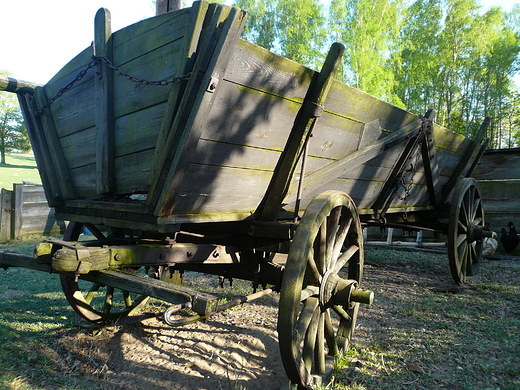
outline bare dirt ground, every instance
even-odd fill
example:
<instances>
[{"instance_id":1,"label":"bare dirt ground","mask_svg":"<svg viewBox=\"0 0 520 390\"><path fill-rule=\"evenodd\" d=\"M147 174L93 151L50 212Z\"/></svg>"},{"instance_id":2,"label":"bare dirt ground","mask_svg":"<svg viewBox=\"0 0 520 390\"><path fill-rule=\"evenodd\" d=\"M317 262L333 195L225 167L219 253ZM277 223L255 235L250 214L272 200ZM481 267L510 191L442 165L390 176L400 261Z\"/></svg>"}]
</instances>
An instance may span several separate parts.
<instances>
[{"instance_id":1,"label":"bare dirt ground","mask_svg":"<svg viewBox=\"0 0 520 390\"><path fill-rule=\"evenodd\" d=\"M277 309L277 293L222 313L206 321L173 328L165 324L161 318L129 318L112 327L100 328L83 323L79 331L60 339L61 348L73 369L110 389L233 390L285 390L290 389L279 354L276 329ZM457 288L451 280L446 259L446 263L421 266L411 265L381 266L368 263L365 268L364 287L376 291L376 302L369 308L361 308L353 343L357 345L398 343L392 337L392 329L403 328L415 333L428 332L400 311L399 302L419 301L436 289ZM440 377L433 380L440 385L437 389L460 388L449 385L453 380L439 368L432 368L431 373ZM410 370L414 370L413 362L405 362ZM520 267L519 261L513 260L510 265ZM428 317L423 326L428 329ZM461 288L473 288L471 281L468 286ZM406 348L415 348L407 344Z\"/></svg>"},{"instance_id":2,"label":"bare dirt ground","mask_svg":"<svg viewBox=\"0 0 520 390\"><path fill-rule=\"evenodd\" d=\"M149 318L142 320L128 318L117 326L104 328L92 327L85 323L77 334L67 336L60 340L62 348L66 350L78 371L90 375L98 376L108 388L192 390L204 389L227 390L243 389L252 390L286 390L290 388L279 356L276 327L277 301L275 295L221 313L205 321L174 328L167 325L159 318Z\"/></svg>"}]
</instances>

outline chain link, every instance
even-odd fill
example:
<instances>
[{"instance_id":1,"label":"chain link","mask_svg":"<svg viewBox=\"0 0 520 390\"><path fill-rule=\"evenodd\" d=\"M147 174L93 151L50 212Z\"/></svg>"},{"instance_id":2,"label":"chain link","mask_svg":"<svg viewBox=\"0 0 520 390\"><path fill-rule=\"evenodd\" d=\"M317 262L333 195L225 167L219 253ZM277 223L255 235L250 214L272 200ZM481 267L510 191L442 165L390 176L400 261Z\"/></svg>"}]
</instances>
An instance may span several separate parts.
<instances>
[{"instance_id":1,"label":"chain link","mask_svg":"<svg viewBox=\"0 0 520 390\"><path fill-rule=\"evenodd\" d=\"M85 77L89 70L96 66L97 64L102 62L117 73L131 81L139 84L153 86L166 86L170 84L176 84L189 79L191 75L191 73L179 76L169 80L165 79L155 81L151 81L133 76L123 71L112 63L109 59L103 56L93 56L93 60L89 63L85 69L81 70L75 78L67 85L59 90L54 97L49 100L36 112L36 116L39 116L58 99L64 94L70 90L74 85Z\"/></svg>"},{"instance_id":2,"label":"chain link","mask_svg":"<svg viewBox=\"0 0 520 390\"><path fill-rule=\"evenodd\" d=\"M408 199L410 196L412 187L414 183L415 174L418 170L418 166L420 155L421 143L420 141L418 146L417 151L414 162L410 164L410 168L404 172L402 174L399 179L399 184L403 187L404 191L403 195L398 194L398 199L404 201L404 208L403 219L407 220L408 203ZM410 178L407 184L406 177L409 173ZM421 133L420 137L424 137L424 133Z\"/></svg>"}]
</instances>

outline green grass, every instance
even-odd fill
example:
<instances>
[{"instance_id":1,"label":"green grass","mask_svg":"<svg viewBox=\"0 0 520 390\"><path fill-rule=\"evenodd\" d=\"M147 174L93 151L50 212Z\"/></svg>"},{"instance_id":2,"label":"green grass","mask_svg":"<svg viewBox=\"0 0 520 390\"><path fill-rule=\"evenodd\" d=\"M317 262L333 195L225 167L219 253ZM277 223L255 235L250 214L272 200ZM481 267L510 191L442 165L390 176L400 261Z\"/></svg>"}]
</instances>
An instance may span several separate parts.
<instances>
[{"instance_id":1,"label":"green grass","mask_svg":"<svg viewBox=\"0 0 520 390\"><path fill-rule=\"evenodd\" d=\"M429 390L520 389L520 260L484 261L478 274L458 293L435 293L436 286L451 283L446 255L367 248L366 252L367 262L363 287L376 292L376 299L372 307L361 307L352 347L337 363L332 381L329 385L316 388L322 390L366 390L425 389ZM57 276L29 270L11 268L5 271L0 269L0 389L79 389L101 389L110 387L100 377L75 371L66 348L60 343L64 336L78 333L78 320L63 296ZM190 287L211 293L221 292L216 279L201 275L198 280L190 274L185 283ZM223 295L228 299L250 292L250 283L237 281L232 289L225 289ZM8 248L29 254L40 239L32 241L12 241ZM7 245L0 245L0 250L7 249ZM241 390L250 388L247 384Z\"/></svg>"},{"instance_id":2,"label":"green grass","mask_svg":"<svg viewBox=\"0 0 520 390\"><path fill-rule=\"evenodd\" d=\"M12 183L21 183L23 180L32 182L41 183L41 181L35 161L34 156L30 154L8 154L6 157L6 164L0 164L0 188L6 188L12 191Z\"/></svg>"},{"instance_id":3,"label":"green grass","mask_svg":"<svg viewBox=\"0 0 520 390\"><path fill-rule=\"evenodd\" d=\"M358 324L369 328L369 334L361 337L354 335L354 347L338 361L334 379L327 389L343 390L394 389L432 389L460 390L483 389L520 389L520 265L518 261L484 262L478 274L458 293L444 293L434 292L437 285L450 283L446 255L429 254L378 249L368 249L367 259L378 266L366 269L364 287L376 291L376 301L372 308L361 308Z\"/></svg>"}]
</instances>

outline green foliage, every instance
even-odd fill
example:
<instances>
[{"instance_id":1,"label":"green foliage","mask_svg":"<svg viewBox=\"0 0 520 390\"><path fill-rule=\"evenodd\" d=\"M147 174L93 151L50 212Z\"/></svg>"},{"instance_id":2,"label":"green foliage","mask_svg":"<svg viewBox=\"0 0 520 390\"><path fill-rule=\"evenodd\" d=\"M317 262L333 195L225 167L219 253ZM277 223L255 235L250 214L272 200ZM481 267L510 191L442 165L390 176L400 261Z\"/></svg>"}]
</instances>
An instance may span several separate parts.
<instances>
[{"instance_id":1,"label":"green foliage","mask_svg":"<svg viewBox=\"0 0 520 390\"><path fill-rule=\"evenodd\" d=\"M494 6L485 13L477 0L416 0L411 3L404 0L282 0L270 1L236 0L233 4L249 12L248 21L243 35L245 39L314 69L319 69L331 42L338 41L346 45L345 58L337 74L337 78L366 92L421 115L430 107L437 111L437 122L457 132L472 138L486 115L494 118L488 132L493 148L519 146L519 98L512 78L520 68L520 4L508 12Z\"/></svg>"},{"instance_id":2,"label":"green foliage","mask_svg":"<svg viewBox=\"0 0 520 390\"><path fill-rule=\"evenodd\" d=\"M5 164L5 155L15 150L18 150L26 152L30 150L31 148L27 133L21 112L15 94L4 92L0 92L0 164ZM7 72L0 72L0 74L7 75Z\"/></svg>"},{"instance_id":3,"label":"green foliage","mask_svg":"<svg viewBox=\"0 0 520 390\"><path fill-rule=\"evenodd\" d=\"M329 21L334 40L346 43L346 55L342 78L352 85L370 94L389 100L394 103L400 103L393 97L394 75L392 69L386 66L391 52L395 52L400 46L398 35L403 19L404 9L402 0L357 0L353 1L341 0L333 0L331 4Z\"/></svg>"},{"instance_id":4,"label":"green foliage","mask_svg":"<svg viewBox=\"0 0 520 390\"><path fill-rule=\"evenodd\" d=\"M324 58L324 47L326 36L326 20L324 14L324 7L319 0L277 0L273 1L261 0L257 1L251 0L237 0L232 3L248 12L248 20L243 35L245 39L304 65L315 69L319 67Z\"/></svg>"}]
</instances>

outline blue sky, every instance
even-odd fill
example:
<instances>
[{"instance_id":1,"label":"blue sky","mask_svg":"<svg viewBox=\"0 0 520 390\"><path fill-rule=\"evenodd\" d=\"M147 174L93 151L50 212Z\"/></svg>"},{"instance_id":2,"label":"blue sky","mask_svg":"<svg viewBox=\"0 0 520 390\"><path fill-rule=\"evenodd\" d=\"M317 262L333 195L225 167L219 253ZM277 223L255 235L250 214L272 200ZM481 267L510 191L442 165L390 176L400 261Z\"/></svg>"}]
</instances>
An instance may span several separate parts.
<instances>
[{"instance_id":1,"label":"blue sky","mask_svg":"<svg viewBox=\"0 0 520 390\"><path fill-rule=\"evenodd\" d=\"M0 33L2 49L0 56L0 70L8 70L14 78L40 83L46 83L55 74L71 59L90 44L93 39L93 21L98 8L105 7L111 11L112 19L112 30L116 31L144 18L153 16L155 12L151 0L90 0L86 1L72 0L4 0L2 6L2 21L0 25ZM499 5L508 11L516 3L520 1L510 0L481 0L481 4L486 9L493 5ZM228 3L232 1L222 1Z\"/></svg>"}]
</instances>

